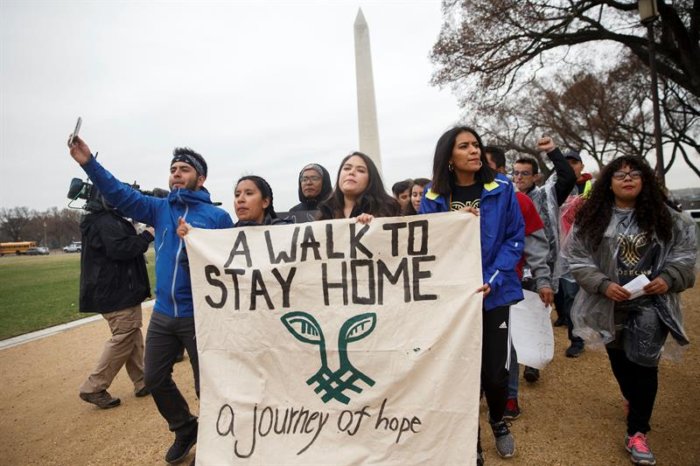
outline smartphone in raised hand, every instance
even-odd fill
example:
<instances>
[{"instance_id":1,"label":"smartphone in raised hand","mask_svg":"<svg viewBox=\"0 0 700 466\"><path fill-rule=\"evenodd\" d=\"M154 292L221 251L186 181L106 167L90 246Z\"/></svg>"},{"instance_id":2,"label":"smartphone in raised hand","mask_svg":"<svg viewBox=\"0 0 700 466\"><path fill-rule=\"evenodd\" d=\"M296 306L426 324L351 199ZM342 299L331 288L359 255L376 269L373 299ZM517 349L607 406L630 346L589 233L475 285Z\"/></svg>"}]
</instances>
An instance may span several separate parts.
<instances>
[{"instance_id":1,"label":"smartphone in raised hand","mask_svg":"<svg viewBox=\"0 0 700 466\"><path fill-rule=\"evenodd\" d=\"M77 122L75 128L73 132L70 136L68 142L68 146L72 146L75 138L76 137L78 136L82 121L82 117L78 117Z\"/></svg>"}]
</instances>

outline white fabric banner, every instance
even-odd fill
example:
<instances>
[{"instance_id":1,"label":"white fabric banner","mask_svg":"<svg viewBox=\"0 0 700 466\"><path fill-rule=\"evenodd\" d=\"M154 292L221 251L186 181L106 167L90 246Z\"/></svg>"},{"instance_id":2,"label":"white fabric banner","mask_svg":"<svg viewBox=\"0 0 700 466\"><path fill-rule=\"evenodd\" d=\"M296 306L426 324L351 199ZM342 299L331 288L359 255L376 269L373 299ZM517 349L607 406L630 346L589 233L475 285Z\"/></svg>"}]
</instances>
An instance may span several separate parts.
<instances>
[{"instance_id":1,"label":"white fabric banner","mask_svg":"<svg viewBox=\"0 0 700 466\"><path fill-rule=\"evenodd\" d=\"M478 419L482 320L482 295L475 292L482 284L478 217L458 212L398 218L376 218L367 226L348 220L217 230L192 229L186 237L195 307L201 383L200 420L197 465L248 464L252 465L475 464Z\"/></svg>"}]
</instances>

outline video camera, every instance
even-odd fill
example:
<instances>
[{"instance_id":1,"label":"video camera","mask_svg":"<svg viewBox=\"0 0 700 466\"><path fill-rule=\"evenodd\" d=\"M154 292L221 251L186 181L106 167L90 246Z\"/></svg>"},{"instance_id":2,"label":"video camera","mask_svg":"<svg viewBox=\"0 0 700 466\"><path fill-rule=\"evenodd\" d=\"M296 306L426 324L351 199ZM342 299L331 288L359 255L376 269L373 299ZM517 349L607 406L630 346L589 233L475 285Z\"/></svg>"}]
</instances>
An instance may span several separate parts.
<instances>
[{"instance_id":1,"label":"video camera","mask_svg":"<svg viewBox=\"0 0 700 466\"><path fill-rule=\"evenodd\" d=\"M84 181L79 178L73 178L70 183L69 190L66 197L70 200L68 207L71 208L93 210L91 207L95 206L95 203L108 207L97 189L89 181ZM159 188L154 188L151 190L142 190L138 184L136 182L127 185L147 196L159 198L164 198L169 195L169 191ZM86 201L84 205L79 207L72 206L72 202L82 199Z\"/></svg>"}]
</instances>

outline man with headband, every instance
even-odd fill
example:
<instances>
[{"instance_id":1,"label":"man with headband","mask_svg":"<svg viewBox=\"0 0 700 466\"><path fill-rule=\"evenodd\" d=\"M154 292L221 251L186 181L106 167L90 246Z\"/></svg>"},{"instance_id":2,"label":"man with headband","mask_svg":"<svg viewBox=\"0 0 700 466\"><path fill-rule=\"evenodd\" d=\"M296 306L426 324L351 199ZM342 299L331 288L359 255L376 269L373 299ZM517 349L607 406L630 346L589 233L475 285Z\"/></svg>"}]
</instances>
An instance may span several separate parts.
<instances>
[{"instance_id":1,"label":"man with headband","mask_svg":"<svg viewBox=\"0 0 700 466\"><path fill-rule=\"evenodd\" d=\"M163 199L147 196L119 181L96 161L86 143L77 136L70 146L70 154L81 166L107 201L132 219L153 226L155 230L156 268L156 299L146 337L145 360L145 382L153 397L159 411L168 423L169 429L175 433L175 440L165 456L167 463L174 464L183 460L197 441L198 422L172 378L173 365L183 346L188 352L194 375L196 392L199 396L198 354L196 346L192 296L189 269L183 241L176 234L178 219L182 218L193 227L215 229L232 227L233 223L228 213L212 204L208 191L203 187L207 174L207 164L201 155L187 148L175 148L170 166L169 186L171 191L168 197Z\"/></svg>"}]
</instances>

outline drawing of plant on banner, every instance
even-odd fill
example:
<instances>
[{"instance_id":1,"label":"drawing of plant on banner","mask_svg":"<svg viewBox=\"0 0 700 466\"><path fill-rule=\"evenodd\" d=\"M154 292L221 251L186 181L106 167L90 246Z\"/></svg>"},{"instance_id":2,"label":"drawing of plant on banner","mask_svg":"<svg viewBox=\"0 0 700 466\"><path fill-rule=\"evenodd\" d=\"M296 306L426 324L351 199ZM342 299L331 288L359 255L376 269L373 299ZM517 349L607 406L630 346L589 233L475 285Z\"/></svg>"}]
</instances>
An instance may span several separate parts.
<instances>
[{"instance_id":1,"label":"drawing of plant on banner","mask_svg":"<svg viewBox=\"0 0 700 466\"><path fill-rule=\"evenodd\" d=\"M369 386L373 386L375 381L355 367L348 359L347 345L360 340L370 335L376 326L376 313L365 313L352 317L345 321L341 327L338 340L339 364L338 370L332 372L327 363L326 344L322 328L313 316L305 312L297 311L287 313L281 317L281 321L292 335L301 342L318 346L321 362L321 366L315 374L305 382L309 385L316 384L315 393L320 394L322 401L327 404L332 398L344 404L350 403L350 398L346 392L351 391L360 394L364 389L357 383L362 382Z\"/></svg>"}]
</instances>

